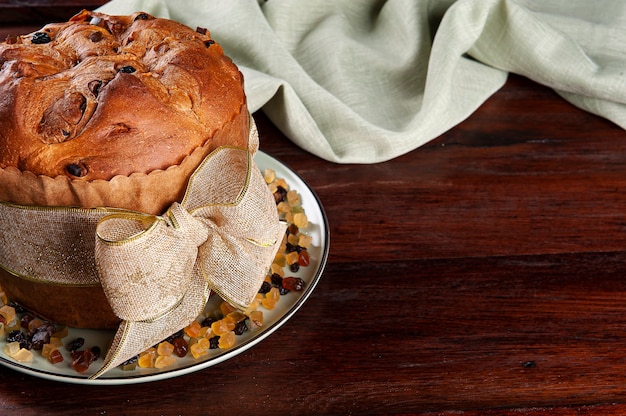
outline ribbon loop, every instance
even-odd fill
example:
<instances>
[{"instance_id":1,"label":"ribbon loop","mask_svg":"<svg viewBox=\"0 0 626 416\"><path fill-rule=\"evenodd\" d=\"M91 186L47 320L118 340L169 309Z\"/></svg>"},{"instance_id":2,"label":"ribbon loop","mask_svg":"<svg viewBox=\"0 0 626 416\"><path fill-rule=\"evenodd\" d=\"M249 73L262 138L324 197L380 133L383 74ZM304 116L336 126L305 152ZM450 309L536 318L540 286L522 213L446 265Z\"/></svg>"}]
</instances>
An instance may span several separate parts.
<instances>
[{"instance_id":1,"label":"ribbon loop","mask_svg":"<svg viewBox=\"0 0 626 416\"><path fill-rule=\"evenodd\" d=\"M96 229L96 264L101 284L115 314L123 320L136 321L154 320L178 304L186 291L193 276L193 269L197 255L197 238L189 237L195 233L185 232L188 227L183 228L171 226L163 218L129 214L115 214L101 219Z\"/></svg>"}]
</instances>

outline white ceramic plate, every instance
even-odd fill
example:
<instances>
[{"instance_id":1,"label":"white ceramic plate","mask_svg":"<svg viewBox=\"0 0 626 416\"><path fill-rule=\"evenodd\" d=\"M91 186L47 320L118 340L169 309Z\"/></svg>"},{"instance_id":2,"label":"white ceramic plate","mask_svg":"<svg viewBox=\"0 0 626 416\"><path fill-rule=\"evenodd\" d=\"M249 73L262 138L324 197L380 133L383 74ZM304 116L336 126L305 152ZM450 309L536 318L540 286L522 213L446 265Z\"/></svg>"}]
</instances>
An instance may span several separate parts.
<instances>
[{"instance_id":1,"label":"white ceramic plate","mask_svg":"<svg viewBox=\"0 0 626 416\"><path fill-rule=\"evenodd\" d=\"M161 369L138 368L130 371L124 371L119 368L113 369L93 381L87 378L100 368L98 364L103 362L101 357L86 373L80 374L73 370L68 352L63 349L64 361L54 365L34 350L34 360L30 363L18 363L4 354L5 336L0 337L0 364L23 373L46 379L77 384L114 385L139 383L172 378L210 367L240 354L266 338L286 322L303 304L311 294L320 278L326 263L329 249L329 231L326 217L320 202L314 192L296 173L274 158L262 152L258 152L254 160L262 171L267 168L275 169L277 178L284 178L292 189L296 189L301 196L302 204L309 221L309 225L304 232L313 237L312 245L308 250L311 256L311 263L306 267L301 267L297 273L287 272L288 274L302 278L307 284L302 292L291 292L282 296L276 307L271 311L260 308L264 315L264 327L254 330L249 330L238 336L235 345L229 349L211 349L208 355L195 359L189 354L183 358L177 358L176 363L171 366ZM77 337L85 338L85 348L96 345L100 347L104 355L114 332L102 330L88 330L71 328L68 337L64 339L67 343ZM213 294L208 302L206 310L211 311L219 310L220 298Z\"/></svg>"}]
</instances>

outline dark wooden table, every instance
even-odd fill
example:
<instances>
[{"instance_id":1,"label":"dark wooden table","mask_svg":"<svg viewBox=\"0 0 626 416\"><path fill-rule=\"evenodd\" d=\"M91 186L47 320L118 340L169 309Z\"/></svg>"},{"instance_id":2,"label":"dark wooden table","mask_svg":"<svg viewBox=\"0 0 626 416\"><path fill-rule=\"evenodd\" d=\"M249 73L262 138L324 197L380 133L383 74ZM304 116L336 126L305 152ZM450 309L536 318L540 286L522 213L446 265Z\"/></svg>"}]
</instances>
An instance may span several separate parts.
<instances>
[{"instance_id":1,"label":"dark wooden table","mask_svg":"<svg viewBox=\"0 0 626 416\"><path fill-rule=\"evenodd\" d=\"M129 386L80 386L42 380L0 366L0 414L19 415L63 414L110 415L418 414L455 415L626 415L626 132L609 122L571 106L549 89L513 75L507 84L466 121L420 149L388 162L372 165L340 165L326 162L297 148L261 114L256 114L263 150L287 163L307 181L320 197L330 222L331 248L327 268L316 290L296 315L274 334L250 350L216 366L179 378ZM0 32L2 37L11 30L5 25Z\"/></svg>"}]
</instances>

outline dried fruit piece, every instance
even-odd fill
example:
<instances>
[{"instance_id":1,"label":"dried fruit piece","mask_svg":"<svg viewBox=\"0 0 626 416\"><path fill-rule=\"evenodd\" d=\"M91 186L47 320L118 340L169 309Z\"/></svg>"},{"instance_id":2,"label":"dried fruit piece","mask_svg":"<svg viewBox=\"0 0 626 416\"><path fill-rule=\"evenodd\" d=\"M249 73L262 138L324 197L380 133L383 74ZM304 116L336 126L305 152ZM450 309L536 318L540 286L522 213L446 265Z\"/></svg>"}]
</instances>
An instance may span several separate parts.
<instances>
[{"instance_id":1,"label":"dried fruit piece","mask_svg":"<svg viewBox=\"0 0 626 416\"><path fill-rule=\"evenodd\" d=\"M48 357L49 362L53 364L61 363L64 359L62 353L57 349L53 349L50 353Z\"/></svg>"},{"instance_id":2,"label":"dried fruit piece","mask_svg":"<svg viewBox=\"0 0 626 416\"><path fill-rule=\"evenodd\" d=\"M11 322L15 321L16 315L16 311L14 307L7 305L3 305L0 309L0 315L2 315L7 323L11 323Z\"/></svg>"},{"instance_id":3,"label":"dried fruit piece","mask_svg":"<svg viewBox=\"0 0 626 416\"><path fill-rule=\"evenodd\" d=\"M152 347L145 351L141 353L140 354L137 363L139 367L146 368L153 368L157 356L156 349Z\"/></svg>"},{"instance_id":4,"label":"dried fruit piece","mask_svg":"<svg viewBox=\"0 0 626 416\"><path fill-rule=\"evenodd\" d=\"M191 353L194 358L198 358L200 357L208 354L208 350L198 343L194 343L196 344L191 345L190 350Z\"/></svg>"},{"instance_id":5,"label":"dried fruit piece","mask_svg":"<svg viewBox=\"0 0 626 416\"><path fill-rule=\"evenodd\" d=\"M172 340L172 343L174 347L174 354L178 356L179 357L183 357L187 355L189 348L187 341L182 337L177 337Z\"/></svg>"},{"instance_id":6,"label":"dried fruit piece","mask_svg":"<svg viewBox=\"0 0 626 416\"><path fill-rule=\"evenodd\" d=\"M221 336L220 336L218 345L220 349L226 349L230 348L234 345L236 338L236 334L232 331L230 331L225 334Z\"/></svg>"},{"instance_id":7,"label":"dried fruit piece","mask_svg":"<svg viewBox=\"0 0 626 416\"><path fill-rule=\"evenodd\" d=\"M158 369L173 365L176 361L175 357L169 356L161 355L156 358L154 365L154 367Z\"/></svg>"},{"instance_id":8,"label":"dried fruit piece","mask_svg":"<svg viewBox=\"0 0 626 416\"><path fill-rule=\"evenodd\" d=\"M252 328L256 328L261 327L263 326L264 322L263 312L258 310L254 310L256 311L252 311L249 315L249 319L251 323Z\"/></svg>"},{"instance_id":9,"label":"dried fruit piece","mask_svg":"<svg viewBox=\"0 0 626 416\"><path fill-rule=\"evenodd\" d=\"M297 263L301 266L305 267L309 265L310 263L310 255L307 250L301 250L299 254Z\"/></svg>"},{"instance_id":10,"label":"dried fruit piece","mask_svg":"<svg viewBox=\"0 0 626 416\"><path fill-rule=\"evenodd\" d=\"M50 37L47 33L43 32L35 32L31 37L31 42L34 44L43 44L51 42L51 38Z\"/></svg>"},{"instance_id":11,"label":"dried fruit piece","mask_svg":"<svg viewBox=\"0 0 626 416\"><path fill-rule=\"evenodd\" d=\"M184 331L189 337L194 338L198 337L199 332L201 328L200 322L194 321L191 324L184 328Z\"/></svg>"},{"instance_id":12,"label":"dried fruit piece","mask_svg":"<svg viewBox=\"0 0 626 416\"><path fill-rule=\"evenodd\" d=\"M220 336L233 329L234 329L234 322L226 319L223 319L216 321L211 325L211 329L214 335Z\"/></svg>"},{"instance_id":13,"label":"dried fruit piece","mask_svg":"<svg viewBox=\"0 0 626 416\"><path fill-rule=\"evenodd\" d=\"M174 345L169 342L165 341L159 344L157 348L157 354L160 356L170 356L173 354L174 350Z\"/></svg>"},{"instance_id":14,"label":"dried fruit piece","mask_svg":"<svg viewBox=\"0 0 626 416\"><path fill-rule=\"evenodd\" d=\"M302 291L305 285L305 281L303 279L295 277L286 277L282 280L282 284L285 289L292 291Z\"/></svg>"},{"instance_id":15,"label":"dried fruit piece","mask_svg":"<svg viewBox=\"0 0 626 416\"><path fill-rule=\"evenodd\" d=\"M268 169L270 168L264 170L264 179L267 184L269 184L275 181L276 177L275 172L273 169Z\"/></svg>"},{"instance_id":16,"label":"dried fruit piece","mask_svg":"<svg viewBox=\"0 0 626 416\"><path fill-rule=\"evenodd\" d=\"M298 262L299 253L296 251L292 251L294 252L287 253L285 257L286 257L286 261L288 265L291 265Z\"/></svg>"},{"instance_id":17,"label":"dried fruit piece","mask_svg":"<svg viewBox=\"0 0 626 416\"><path fill-rule=\"evenodd\" d=\"M71 342L65 347L71 352L75 351L81 348L84 344L85 340L81 337L78 337Z\"/></svg>"},{"instance_id":18,"label":"dried fruit piece","mask_svg":"<svg viewBox=\"0 0 626 416\"><path fill-rule=\"evenodd\" d=\"M50 355L50 354L52 351L57 349L57 347L51 344L44 344L42 348L41 353L44 358L48 358Z\"/></svg>"},{"instance_id":19,"label":"dried fruit piece","mask_svg":"<svg viewBox=\"0 0 626 416\"><path fill-rule=\"evenodd\" d=\"M21 348L20 343L16 341L11 341L13 342L8 342L5 346L4 351L6 355L10 357L14 357L18 352Z\"/></svg>"},{"instance_id":20,"label":"dried fruit piece","mask_svg":"<svg viewBox=\"0 0 626 416\"><path fill-rule=\"evenodd\" d=\"M138 356L134 356L127 360L121 364L120 365L121 370L124 371L130 371L135 370L137 366Z\"/></svg>"},{"instance_id":21,"label":"dried fruit piece","mask_svg":"<svg viewBox=\"0 0 626 416\"><path fill-rule=\"evenodd\" d=\"M34 357L32 352L24 348L21 348L12 358L17 361L21 363L32 362Z\"/></svg>"},{"instance_id":22,"label":"dried fruit piece","mask_svg":"<svg viewBox=\"0 0 626 416\"><path fill-rule=\"evenodd\" d=\"M95 360L95 354L88 348L83 351L75 351L75 357L72 363L72 366L75 371L81 373L86 371L89 367Z\"/></svg>"},{"instance_id":23,"label":"dried fruit piece","mask_svg":"<svg viewBox=\"0 0 626 416\"><path fill-rule=\"evenodd\" d=\"M299 229L306 228L308 225L308 219L305 213L301 212L294 214L293 218L293 222Z\"/></svg>"}]
</instances>

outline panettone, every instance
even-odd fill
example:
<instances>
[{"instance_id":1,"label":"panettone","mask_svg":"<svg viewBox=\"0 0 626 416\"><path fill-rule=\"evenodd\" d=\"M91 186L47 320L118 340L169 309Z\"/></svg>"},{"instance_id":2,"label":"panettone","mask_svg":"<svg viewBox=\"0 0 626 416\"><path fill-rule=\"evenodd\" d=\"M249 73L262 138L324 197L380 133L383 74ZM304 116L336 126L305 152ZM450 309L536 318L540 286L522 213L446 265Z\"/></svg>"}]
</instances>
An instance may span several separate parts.
<instances>
[{"instance_id":1,"label":"panettone","mask_svg":"<svg viewBox=\"0 0 626 416\"><path fill-rule=\"evenodd\" d=\"M33 34L8 38L0 47L0 201L29 206L91 207L112 207L159 215L183 196L190 176L210 152L224 144L247 148L250 126L241 73L204 28L193 30L176 22L139 13L129 16L112 16L84 10L66 23L49 24ZM112 312L100 287L61 287L15 276L0 267L0 284L12 299L52 320L78 327L115 327L120 320Z\"/></svg>"}]
</instances>

